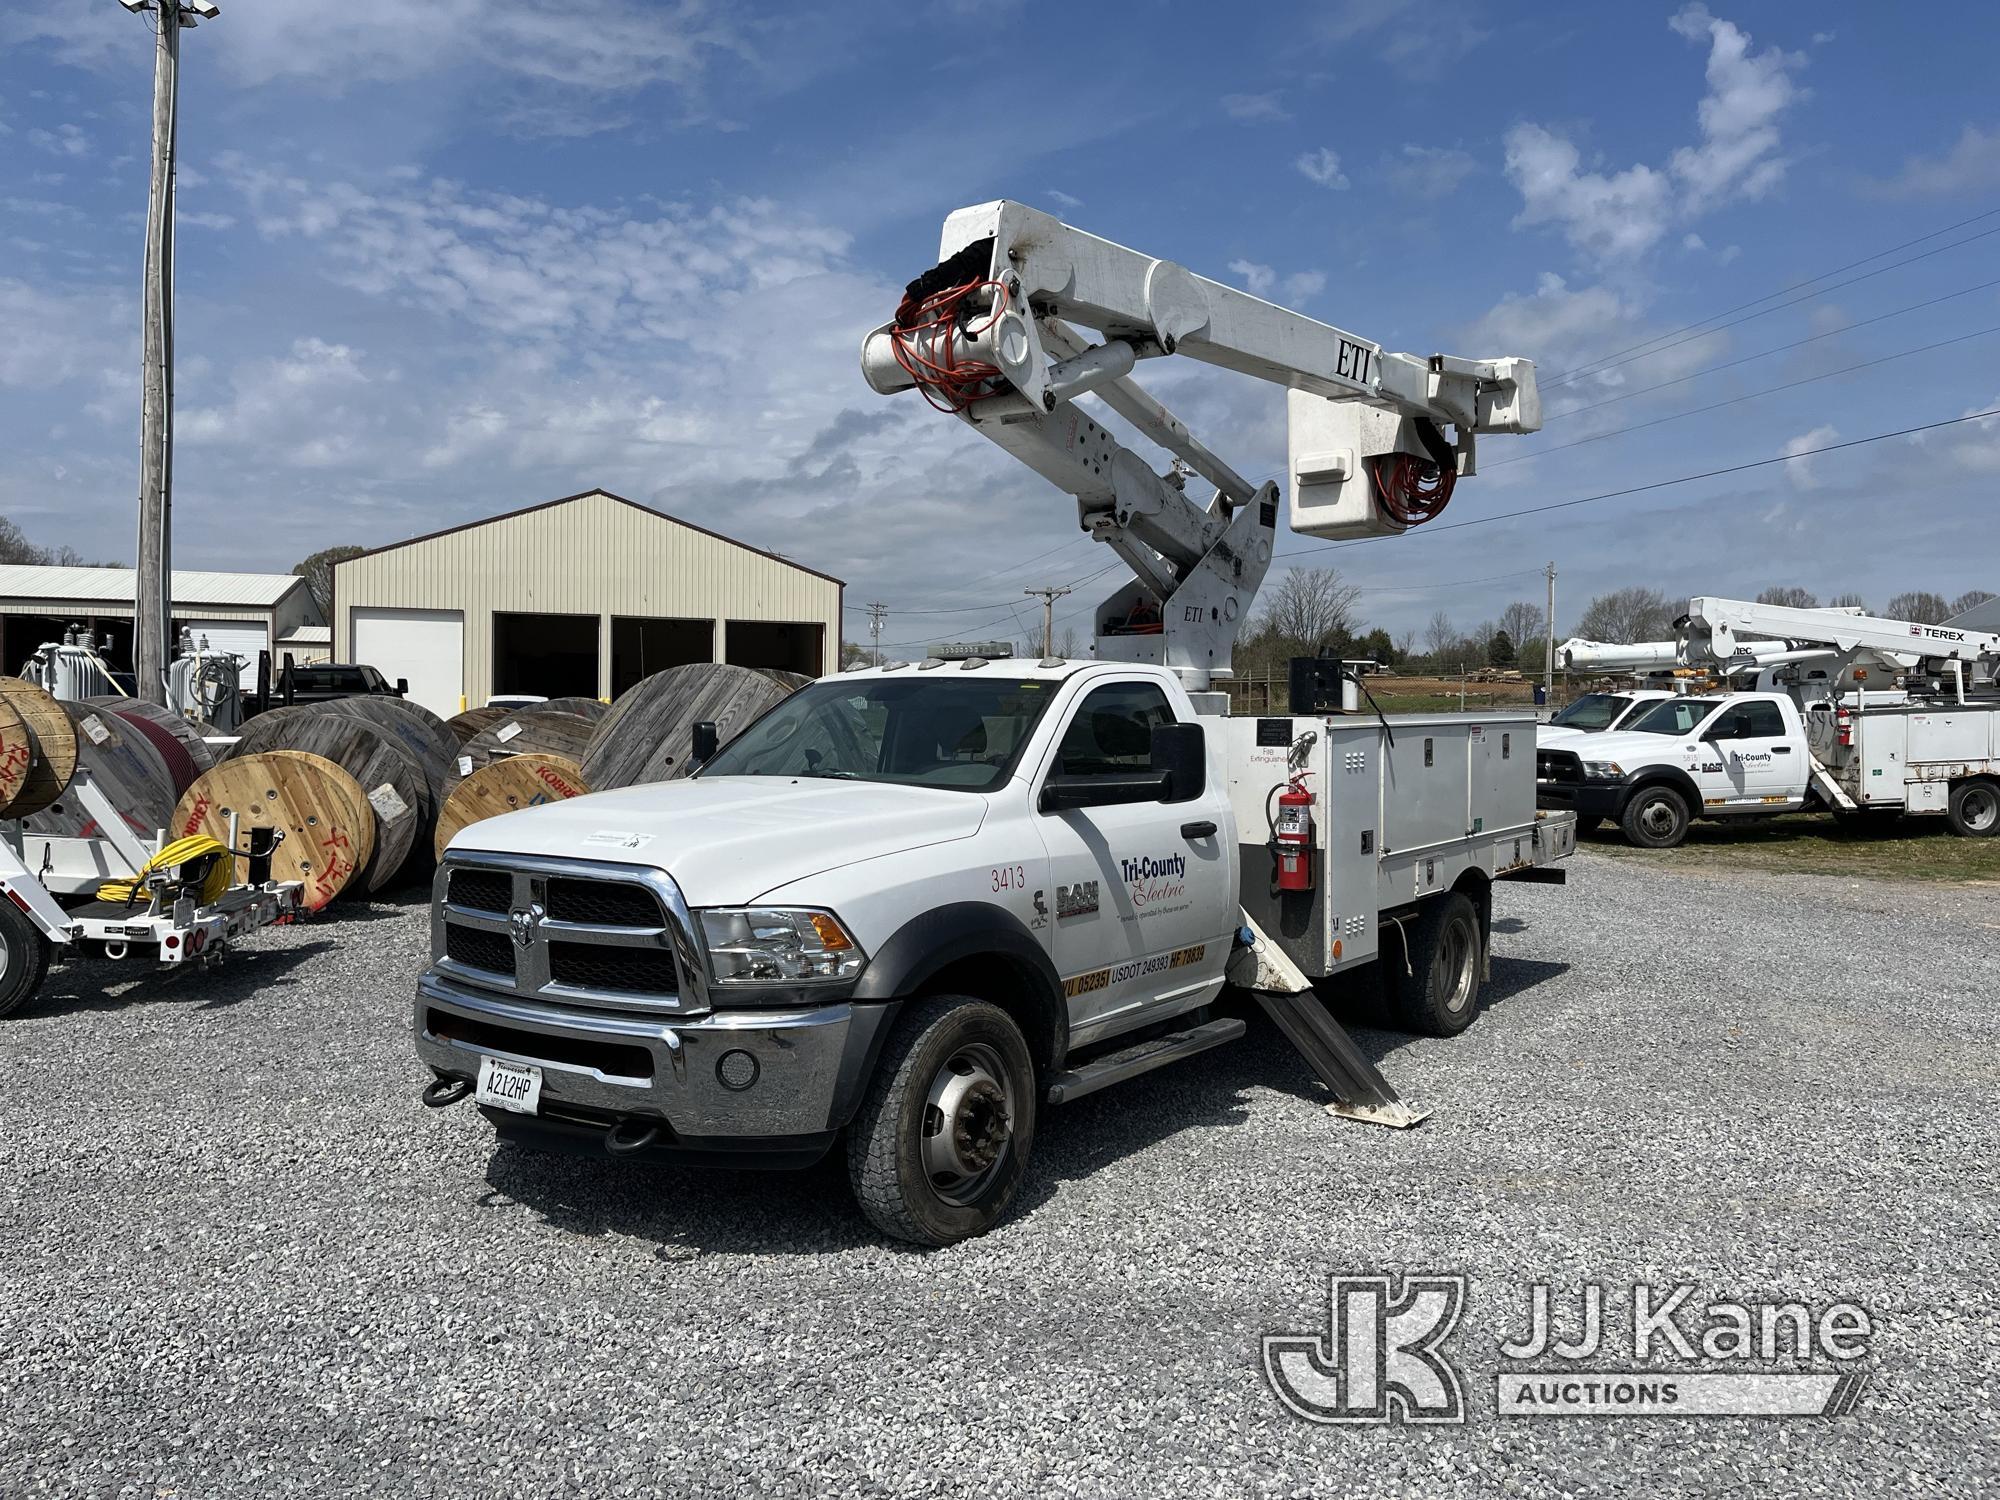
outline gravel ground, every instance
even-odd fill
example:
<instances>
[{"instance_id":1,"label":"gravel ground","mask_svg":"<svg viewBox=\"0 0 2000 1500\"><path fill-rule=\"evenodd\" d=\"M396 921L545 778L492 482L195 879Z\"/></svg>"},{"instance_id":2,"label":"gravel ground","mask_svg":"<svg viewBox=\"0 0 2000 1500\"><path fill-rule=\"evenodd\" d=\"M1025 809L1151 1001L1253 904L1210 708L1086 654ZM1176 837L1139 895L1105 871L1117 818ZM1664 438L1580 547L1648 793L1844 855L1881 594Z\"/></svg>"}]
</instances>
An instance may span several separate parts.
<instances>
[{"instance_id":1,"label":"gravel ground","mask_svg":"<svg viewBox=\"0 0 2000 1500\"><path fill-rule=\"evenodd\" d=\"M696 1173L498 1150L475 1111L420 1109L406 998L427 937L420 895L271 934L221 974L129 983L96 966L59 971L39 1001L6 1023L0 1119L0 1494L187 1496L267 1494L1170 1494L1991 1493L2000 1482L1994 1123L2000 1098L2000 889L1870 885L1814 877L1685 875L1581 854L1568 888L1507 887L1501 897L1489 1013L1450 1043L1359 1032L1400 1089L1436 1114L1411 1133L1332 1122L1304 1065L1260 1022L1243 1043L1049 1114L1019 1210L988 1238L932 1254L878 1243L849 1205L837 1166L794 1175ZM1521 1327L1528 1286L1606 1284L1696 1282L1707 1297L1861 1301L1880 1318L1860 1408L1842 1419L1496 1418L1495 1344ZM1424 1430L1313 1426L1285 1413L1261 1380L1259 1334L1324 1329L1329 1272L1465 1271L1473 1293L1452 1347L1468 1374L1468 1423Z\"/></svg>"}]
</instances>

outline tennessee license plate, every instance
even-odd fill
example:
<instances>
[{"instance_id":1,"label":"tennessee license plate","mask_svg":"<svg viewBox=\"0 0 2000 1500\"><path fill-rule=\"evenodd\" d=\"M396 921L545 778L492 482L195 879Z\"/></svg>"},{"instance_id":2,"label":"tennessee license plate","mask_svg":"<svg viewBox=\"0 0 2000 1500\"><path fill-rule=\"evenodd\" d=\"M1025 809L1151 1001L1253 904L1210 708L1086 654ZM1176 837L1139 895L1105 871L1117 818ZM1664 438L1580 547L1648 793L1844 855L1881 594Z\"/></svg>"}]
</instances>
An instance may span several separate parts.
<instances>
[{"instance_id":1,"label":"tennessee license plate","mask_svg":"<svg viewBox=\"0 0 2000 1500\"><path fill-rule=\"evenodd\" d=\"M481 1061L475 1092L476 1104L526 1114L537 1113L542 1083L542 1069L538 1066L508 1062L486 1056Z\"/></svg>"}]
</instances>

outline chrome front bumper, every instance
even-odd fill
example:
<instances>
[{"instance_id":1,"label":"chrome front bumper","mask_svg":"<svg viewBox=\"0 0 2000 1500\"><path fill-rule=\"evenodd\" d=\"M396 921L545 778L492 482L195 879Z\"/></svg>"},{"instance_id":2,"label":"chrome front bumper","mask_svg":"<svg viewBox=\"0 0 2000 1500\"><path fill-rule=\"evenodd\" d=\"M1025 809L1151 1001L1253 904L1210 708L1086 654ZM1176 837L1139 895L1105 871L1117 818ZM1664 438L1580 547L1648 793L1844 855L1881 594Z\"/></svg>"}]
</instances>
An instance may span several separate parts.
<instances>
[{"instance_id":1,"label":"chrome front bumper","mask_svg":"<svg viewBox=\"0 0 2000 1500\"><path fill-rule=\"evenodd\" d=\"M812 1135L841 1128L857 1107L891 1004L842 1003L792 1010L726 1010L684 1019L575 1008L540 1000L485 992L444 977L433 968L420 977L415 1000L415 1040L420 1058L442 1077L474 1078L485 1055L541 1067L544 1113L561 1113L564 1106L592 1115L662 1118L676 1137L701 1140ZM723 1059L730 1053L744 1053L755 1062L754 1082L742 1083L749 1066L734 1057L727 1072L737 1087L725 1085Z\"/></svg>"}]
</instances>

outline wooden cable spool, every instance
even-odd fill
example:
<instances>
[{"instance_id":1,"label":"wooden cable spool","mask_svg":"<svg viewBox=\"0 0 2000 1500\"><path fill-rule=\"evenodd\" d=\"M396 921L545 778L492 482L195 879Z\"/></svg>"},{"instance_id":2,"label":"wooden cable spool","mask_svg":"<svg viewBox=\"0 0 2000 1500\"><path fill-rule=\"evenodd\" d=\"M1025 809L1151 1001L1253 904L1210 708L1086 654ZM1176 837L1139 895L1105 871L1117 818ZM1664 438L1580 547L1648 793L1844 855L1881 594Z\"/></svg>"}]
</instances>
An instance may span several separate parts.
<instances>
[{"instance_id":1,"label":"wooden cable spool","mask_svg":"<svg viewBox=\"0 0 2000 1500\"><path fill-rule=\"evenodd\" d=\"M197 774L211 769L217 760L214 750L204 739L204 727L173 709L129 696L101 696L86 700L94 706L111 708L128 718L137 714L166 729L182 746L195 765Z\"/></svg>"},{"instance_id":2,"label":"wooden cable spool","mask_svg":"<svg viewBox=\"0 0 2000 1500\"><path fill-rule=\"evenodd\" d=\"M42 810L57 801L68 787L77 765L76 732L67 712L43 689L18 677L0 677L0 701L6 701L23 723L31 743L31 756L21 775L20 783L5 809L8 817L23 817Z\"/></svg>"},{"instance_id":3,"label":"wooden cable spool","mask_svg":"<svg viewBox=\"0 0 2000 1500\"><path fill-rule=\"evenodd\" d=\"M579 696L564 696L527 706L538 712L559 712L577 714L595 723L609 713L610 706L598 698Z\"/></svg>"},{"instance_id":4,"label":"wooden cable spool","mask_svg":"<svg viewBox=\"0 0 2000 1500\"><path fill-rule=\"evenodd\" d=\"M445 727L454 737L457 743L462 745L481 730L506 718L511 710L490 706L467 710L445 721Z\"/></svg>"},{"instance_id":5,"label":"wooden cable spool","mask_svg":"<svg viewBox=\"0 0 2000 1500\"><path fill-rule=\"evenodd\" d=\"M203 833L227 844L230 813L237 814L238 879L248 878L243 858L252 828L273 826L284 834L272 854L272 879L302 882L304 905L317 911L358 881L374 854L377 819L362 786L344 769L314 754L280 750L236 757L206 772L184 793L174 810L171 831L176 838Z\"/></svg>"},{"instance_id":6,"label":"wooden cable spool","mask_svg":"<svg viewBox=\"0 0 2000 1500\"><path fill-rule=\"evenodd\" d=\"M547 753L523 753L493 760L458 782L438 820L434 842L434 855L440 859L453 836L471 824L523 808L584 795L589 790L574 759Z\"/></svg>"},{"instance_id":7,"label":"wooden cable spool","mask_svg":"<svg viewBox=\"0 0 2000 1500\"><path fill-rule=\"evenodd\" d=\"M0 697L0 815L4 815L26 783L37 753L34 737L26 722L12 703Z\"/></svg>"},{"instance_id":8,"label":"wooden cable spool","mask_svg":"<svg viewBox=\"0 0 2000 1500\"><path fill-rule=\"evenodd\" d=\"M364 871L364 884L370 892L380 891L396 878L413 847L428 849L430 840L417 837L434 822L429 775L393 732L369 720L348 713L320 711L325 705L298 705L257 715L246 723L228 762L277 750L294 750L316 755L344 769L359 784L377 819L372 858Z\"/></svg>"},{"instance_id":9,"label":"wooden cable spool","mask_svg":"<svg viewBox=\"0 0 2000 1500\"><path fill-rule=\"evenodd\" d=\"M199 766L184 744L164 725L145 716L122 707L105 707L97 711L115 716L148 741L160 756L169 773L176 801L207 767Z\"/></svg>"},{"instance_id":10,"label":"wooden cable spool","mask_svg":"<svg viewBox=\"0 0 2000 1500\"><path fill-rule=\"evenodd\" d=\"M591 723L579 715L535 709L520 710L468 739L455 757L444 790L448 799L466 778L486 766L506 758L530 753L551 754L579 765L594 732Z\"/></svg>"},{"instance_id":11,"label":"wooden cable spool","mask_svg":"<svg viewBox=\"0 0 2000 1500\"><path fill-rule=\"evenodd\" d=\"M149 840L167 826L179 793L167 761L148 736L116 713L81 702L65 702L60 705L73 721L77 763L133 833ZM98 832L97 818L66 788L63 796L24 820L24 829L41 836L86 837Z\"/></svg>"},{"instance_id":12,"label":"wooden cable spool","mask_svg":"<svg viewBox=\"0 0 2000 1500\"><path fill-rule=\"evenodd\" d=\"M394 697L376 696L332 700L317 706L321 709L363 718L392 732L424 770L431 794L430 814L433 820L442 807L458 744L441 719L420 706Z\"/></svg>"},{"instance_id":13,"label":"wooden cable spool","mask_svg":"<svg viewBox=\"0 0 2000 1500\"><path fill-rule=\"evenodd\" d=\"M718 663L696 663L668 669L642 679L618 699L593 733L581 763L584 780L595 790L609 790L645 782L675 779L688 774L694 724L704 720L715 721L722 744L791 691L787 684L759 670Z\"/></svg>"}]
</instances>

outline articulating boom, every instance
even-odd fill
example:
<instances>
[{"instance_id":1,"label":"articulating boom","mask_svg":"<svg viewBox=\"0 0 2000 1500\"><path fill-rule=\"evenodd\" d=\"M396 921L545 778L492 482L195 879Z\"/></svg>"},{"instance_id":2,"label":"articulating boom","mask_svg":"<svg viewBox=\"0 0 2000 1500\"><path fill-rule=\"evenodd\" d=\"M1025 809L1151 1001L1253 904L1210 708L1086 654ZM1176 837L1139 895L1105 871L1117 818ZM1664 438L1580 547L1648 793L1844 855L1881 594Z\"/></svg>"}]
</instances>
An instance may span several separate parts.
<instances>
[{"instance_id":1,"label":"articulating boom","mask_svg":"<svg viewBox=\"0 0 2000 1500\"><path fill-rule=\"evenodd\" d=\"M1178 353L1288 387L1292 488L1288 518L1293 531L1327 538L1396 534L1441 512L1458 477L1474 473L1474 433L1535 431L1541 414L1533 364L1521 358L1477 361L1386 352L1377 344L1084 232L1018 203L999 201L957 211L944 224L938 265L911 283L894 320L869 333L861 354L865 377L883 395L914 388L1078 499L1080 526L1115 550L1136 576L1096 611L1098 656L1169 666L1195 691L1229 674L1232 646L1270 563L1279 505L1276 483L1252 484L1129 378L1138 361ZM1076 404L1090 392L1176 461L1161 475ZM1183 492L1190 474L1214 487L1206 503Z\"/></svg>"}]
</instances>

